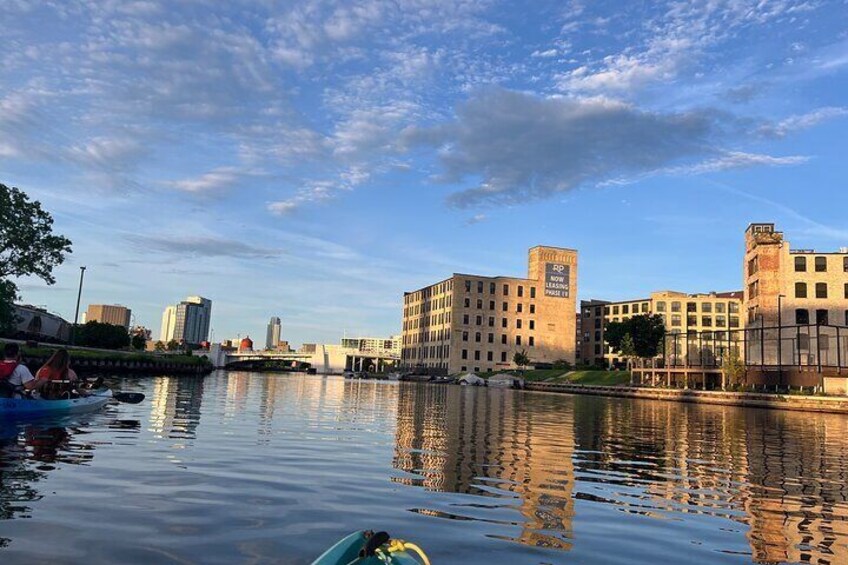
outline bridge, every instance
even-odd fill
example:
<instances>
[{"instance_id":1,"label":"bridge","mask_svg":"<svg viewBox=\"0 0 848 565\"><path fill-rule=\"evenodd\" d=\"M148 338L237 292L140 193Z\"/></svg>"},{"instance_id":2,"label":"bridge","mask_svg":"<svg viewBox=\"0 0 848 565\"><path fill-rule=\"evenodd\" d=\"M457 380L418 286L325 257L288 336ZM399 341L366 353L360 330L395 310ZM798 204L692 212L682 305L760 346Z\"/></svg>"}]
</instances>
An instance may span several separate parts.
<instances>
[{"instance_id":1,"label":"bridge","mask_svg":"<svg viewBox=\"0 0 848 565\"><path fill-rule=\"evenodd\" d=\"M375 371L380 372L396 365L400 360L396 352L381 349L367 350L332 344L316 345L313 351L288 352L276 351L227 351L217 344L213 344L208 352L197 352L198 355L206 356L216 368L240 369L247 370L264 367L278 366L282 369L299 370L308 367L314 368L319 374L340 374L345 371Z\"/></svg>"}]
</instances>

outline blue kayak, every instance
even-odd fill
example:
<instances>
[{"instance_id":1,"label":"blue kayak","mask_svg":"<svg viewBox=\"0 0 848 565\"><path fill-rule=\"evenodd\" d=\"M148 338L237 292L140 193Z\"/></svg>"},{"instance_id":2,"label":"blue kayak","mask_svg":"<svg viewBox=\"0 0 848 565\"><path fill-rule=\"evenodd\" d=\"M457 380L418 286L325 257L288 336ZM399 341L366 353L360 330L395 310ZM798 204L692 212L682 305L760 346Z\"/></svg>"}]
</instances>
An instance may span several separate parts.
<instances>
[{"instance_id":1,"label":"blue kayak","mask_svg":"<svg viewBox=\"0 0 848 565\"><path fill-rule=\"evenodd\" d=\"M0 418L35 418L56 415L76 414L100 409L112 400L113 395L111 389L100 389L91 391L87 396L82 396L78 398L53 400L20 398L16 399L0 398Z\"/></svg>"},{"instance_id":2,"label":"blue kayak","mask_svg":"<svg viewBox=\"0 0 848 565\"><path fill-rule=\"evenodd\" d=\"M429 561L423 551L415 545L401 540L390 539L384 532L359 531L351 534L341 540L314 561L311 565L429 565Z\"/></svg>"}]
</instances>

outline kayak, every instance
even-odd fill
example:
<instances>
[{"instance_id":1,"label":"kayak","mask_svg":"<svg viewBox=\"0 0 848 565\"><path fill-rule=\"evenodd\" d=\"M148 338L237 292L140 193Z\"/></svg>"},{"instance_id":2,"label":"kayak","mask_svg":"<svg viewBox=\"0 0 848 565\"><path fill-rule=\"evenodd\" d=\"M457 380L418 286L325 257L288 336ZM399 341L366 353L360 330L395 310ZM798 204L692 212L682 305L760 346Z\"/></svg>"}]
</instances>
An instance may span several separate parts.
<instances>
[{"instance_id":1,"label":"kayak","mask_svg":"<svg viewBox=\"0 0 848 565\"><path fill-rule=\"evenodd\" d=\"M390 538L385 532L358 531L351 534L342 539L314 561L312 565L408 565L429 565L429 561L423 551L414 544Z\"/></svg>"},{"instance_id":2,"label":"kayak","mask_svg":"<svg viewBox=\"0 0 848 565\"><path fill-rule=\"evenodd\" d=\"M39 417L55 415L76 414L100 409L112 400L113 395L111 389L105 388L91 391L88 396L70 399L51 400L18 398L14 399L6 398L0 398L0 418L19 417Z\"/></svg>"}]
</instances>

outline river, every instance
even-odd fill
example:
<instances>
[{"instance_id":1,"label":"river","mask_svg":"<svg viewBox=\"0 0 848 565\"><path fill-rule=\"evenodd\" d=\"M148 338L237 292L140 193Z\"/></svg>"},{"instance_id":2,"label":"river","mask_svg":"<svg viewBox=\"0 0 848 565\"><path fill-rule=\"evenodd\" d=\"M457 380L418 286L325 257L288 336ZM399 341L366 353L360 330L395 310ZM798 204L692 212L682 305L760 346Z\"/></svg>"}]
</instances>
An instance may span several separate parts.
<instances>
[{"instance_id":1,"label":"river","mask_svg":"<svg viewBox=\"0 0 848 565\"><path fill-rule=\"evenodd\" d=\"M201 377L164 377L115 380L121 389L146 393L143 404L109 406L105 411L60 422L0 426L0 563L308 563L344 534L357 529L382 529L423 546L434 563L537 564L570 563L761 562L848 563L848 416L404 383L348 381L335 377L230 372Z\"/></svg>"}]
</instances>

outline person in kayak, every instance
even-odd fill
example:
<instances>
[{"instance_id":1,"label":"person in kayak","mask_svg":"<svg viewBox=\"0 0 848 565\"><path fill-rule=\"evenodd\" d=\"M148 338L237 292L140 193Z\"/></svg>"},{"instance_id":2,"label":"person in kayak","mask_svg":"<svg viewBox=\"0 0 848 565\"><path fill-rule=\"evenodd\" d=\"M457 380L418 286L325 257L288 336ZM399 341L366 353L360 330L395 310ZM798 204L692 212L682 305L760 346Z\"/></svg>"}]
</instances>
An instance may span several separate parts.
<instances>
[{"instance_id":1,"label":"person in kayak","mask_svg":"<svg viewBox=\"0 0 848 565\"><path fill-rule=\"evenodd\" d=\"M21 356L19 344L14 343L8 343L4 345L3 360L0 364L0 396L12 398L22 395L23 391L36 389L37 384L35 378L27 367L21 361Z\"/></svg>"},{"instance_id":2,"label":"person in kayak","mask_svg":"<svg viewBox=\"0 0 848 565\"><path fill-rule=\"evenodd\" d=\"M70 356L67 350L59 348L37 372L35 377L36 381L36 387L44 398L52 399L73 395L78 378L75 372L69 367L70 363Z\"/></svg>"}]
</instances>

